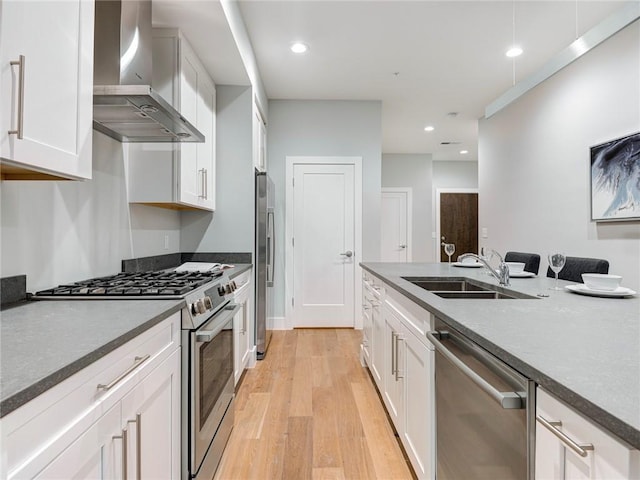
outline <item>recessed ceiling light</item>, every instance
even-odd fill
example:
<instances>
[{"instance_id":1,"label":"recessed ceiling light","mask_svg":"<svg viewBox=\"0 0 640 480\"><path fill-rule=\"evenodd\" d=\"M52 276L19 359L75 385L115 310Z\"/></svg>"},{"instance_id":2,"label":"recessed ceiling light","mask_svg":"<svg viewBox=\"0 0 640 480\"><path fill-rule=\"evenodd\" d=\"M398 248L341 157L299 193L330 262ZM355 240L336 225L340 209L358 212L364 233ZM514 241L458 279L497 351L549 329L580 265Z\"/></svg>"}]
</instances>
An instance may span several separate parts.
<instances>
[{"instance_id":1,"label":"recessed ceiling light","mask_svg":"<svg viewBox=\"0 0 640 480\"><path fill-rule=\"evenodd\" d=\"M522 48L518 46L513 46L506 52L506 56L510 58L516 57L521 55L523 52Z\"/></svg>"},{"instance_id":2,"label":"recessed ceiling light","mask_svg":"<svg viewBox=\"0 0 640 480\"><path fill-rule=\"evenodd\" d=\"M432 126L427 126L423 129L428 132L434 131L434 127Z\"/></svg>"},{"instance_id":3,"label":"recessed ceiling light","mask_svg":"<svg viewBox=\"0 0 640 480\"><path fill-rule=\"evenodd\" d=\"M468 150L462 150L461 149L460 154L468 154Z\"/></svg>"},{"instance_id":4,"label":"recessed ceiling light","mask_svg":"<svg viewBox=\"0 0 640 480\"><path fill-rule=\"evenodd\" d=\"M293 53L301 54L307 52L309 48L308 45L305 44L301 42L296 42L292 44L291 44L290 48Z\"/></svg>"}]
</instances>

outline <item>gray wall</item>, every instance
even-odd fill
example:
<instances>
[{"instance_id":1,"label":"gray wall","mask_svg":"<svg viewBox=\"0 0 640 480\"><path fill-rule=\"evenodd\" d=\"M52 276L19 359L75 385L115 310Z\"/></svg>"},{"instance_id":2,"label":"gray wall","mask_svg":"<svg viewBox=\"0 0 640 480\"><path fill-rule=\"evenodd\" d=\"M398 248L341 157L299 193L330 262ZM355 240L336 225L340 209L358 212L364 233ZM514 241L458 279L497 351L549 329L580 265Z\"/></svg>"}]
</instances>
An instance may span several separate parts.
<instances>
[{"instance_id":1,"label":"gray wall","mask_svg":"<svg viewBox=\"0 0 640 480\"><path fill-rule=\"evenodd\" d=\"M276 261L275 295L276 299L275 317L284 317L284 275L285 193L286 156L360 156L363 160L363 188L362 205L363 245L362 260L367 261L377 261L380 254L380 217L381 159L381 101L315 101L271 100L269 104L269 113L267 123L267 170L275 185Z\"/></svg>"},{"instance_id":2,"label":"gray wall","mask_svg":"<svg viewBox=\"0 0 640 480\"><path fill-rule=\"evenodd\" d=\"M479 123L479 156L480 226L488 229L489 238L482 242L502 252L509 249L538 252L542 255L541 270L543 275L547 268L546 255L550 250L564 250L568 255L605 258L610 261L610 273L623 275L622 285L637 290L640 286L640 222L595 223L590 220L590 146L640 131L640 22L636 21L492 117Z\"/></svg>"},{"instance_id":3,"label":"gray wall","mask_svg":"<svg viewBox=\"0 0 640 480\"><path fill-rule=\"evenodd\" d=\"M432 215L432 162L430 154L382 154L382 187L412 187L412 240L412 262L426 262L433 261L433 240L431 235L433 222Z\"/></svg>"},{"instance_id":4,"label":"gray wall","mask_svg":"<svg viewBox=\"0 0 640 480\"><path fill-rule=\"evenodd\" d=\"M182 212L181 225L181 247L183 252L252 252L254 247L254 174L252 152L252 87L217 85L216 90L217 116L216 121L216 211L212 214L208 212L188 211Z\"/></svg>"},{"instance_id":5,"label":"gray wall","mask_svg":"<svg viewBox=\"0 0 640 480\"><path fill-rule=\"evenodd\" d=\"M478 163L475 161L433 161L433 186L434 192L439 188L478 188Z\"/></svg>"},{"instance_id":6,"label":"gray wall","mask_svg":"<svg viewBox=\"0 0 640 480\"><path fill-rule=\"evenodd\" d=\"M94 131L93 140L93 179L89 181L52 182L48 181L4 181L0 183L1 213L1 253L0 276L27 274L27 289L32 292L67 282L120 272L122 259L175 252L180 251L180 218L178 212L145 206L128 204L124 159L128 146ZM169 237L169 249L164 248L165 235Z\"/></svg>"}]
</instances>

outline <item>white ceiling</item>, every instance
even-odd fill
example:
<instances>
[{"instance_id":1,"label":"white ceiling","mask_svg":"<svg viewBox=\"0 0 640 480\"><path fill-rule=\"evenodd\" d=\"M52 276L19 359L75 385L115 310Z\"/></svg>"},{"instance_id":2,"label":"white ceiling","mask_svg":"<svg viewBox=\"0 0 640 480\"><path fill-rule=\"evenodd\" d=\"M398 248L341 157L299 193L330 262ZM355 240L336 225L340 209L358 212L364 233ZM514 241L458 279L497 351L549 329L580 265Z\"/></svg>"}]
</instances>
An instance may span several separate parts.
<instances>
[{"instance_id":1,"label":"white ceiling","mask_svg":"<svg viewBox=\"0 0 640 480\"><path fill-rule=\"evenodd\" d=\"M239 4L253 47L267 95L271 99L381 100L382 104L382 153L431 153L435 160L477 160L477 120L483 116L485 107L517 82L536 71L549 59L625 3L617 1L568 0L442 1L359 0L353 1L300 1L240 0ZM248 84L218 0L153 0L154 23L180 27L199 53L217 84ZM514 60L508 59L505 54L514 37L525 53ZM288 48L293 41L303 41L311 47L306 55L293 55ZM429 134L423 130L426 125L433 125L436 129ZM456 145L442 145L442 142L460 142ZM469 151L468 155L460 155L461 148Z\"/></svg>"}]
</instances>

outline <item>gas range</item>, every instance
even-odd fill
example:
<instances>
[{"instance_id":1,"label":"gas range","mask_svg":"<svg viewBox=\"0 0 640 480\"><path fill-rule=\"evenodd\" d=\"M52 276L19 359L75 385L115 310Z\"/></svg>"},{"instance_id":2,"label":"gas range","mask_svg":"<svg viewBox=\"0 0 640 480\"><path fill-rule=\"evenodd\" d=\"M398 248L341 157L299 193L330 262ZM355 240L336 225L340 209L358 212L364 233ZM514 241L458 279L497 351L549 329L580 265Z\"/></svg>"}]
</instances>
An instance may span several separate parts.
<instances>
[{"instance_id":1,"label":"gas range","mask_svg":"<svg viewBox=\"0 0 640 480\"><path fill-rule=\"evenodd\" d=\"M32 298L36 300L141 300L184 299L186 304L182 314L183 329L197 328L203 321L223 307L229 302L229 296L236 288L235 282L229 280L221 269L209 271L179 271L171 270L136 272L127 272L75 282L36 292Z\"/></svg>"}]
</instances>

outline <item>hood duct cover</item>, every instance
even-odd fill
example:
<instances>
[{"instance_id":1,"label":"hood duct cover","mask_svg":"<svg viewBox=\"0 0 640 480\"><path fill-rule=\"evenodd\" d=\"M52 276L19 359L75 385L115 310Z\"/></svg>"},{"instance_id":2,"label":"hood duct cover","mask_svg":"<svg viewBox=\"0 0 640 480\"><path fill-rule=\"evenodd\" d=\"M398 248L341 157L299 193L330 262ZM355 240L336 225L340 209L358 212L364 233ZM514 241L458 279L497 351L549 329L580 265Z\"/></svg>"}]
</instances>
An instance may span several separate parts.
<instances>
[{"instance_id":1,"label":"hood duct cover","mask_svg":"<svg viewBox=\"0 0 640 480\"><path fill-rule=\"evenodd\" d=\"M152 45L151 0L102 0L95 3L94 83L93 100L93 124L95 129L121 142L205 142L205 137L174 108L151 88L152 64Z\"/></svg>"}]
</instances>

